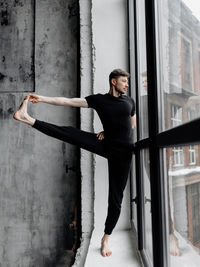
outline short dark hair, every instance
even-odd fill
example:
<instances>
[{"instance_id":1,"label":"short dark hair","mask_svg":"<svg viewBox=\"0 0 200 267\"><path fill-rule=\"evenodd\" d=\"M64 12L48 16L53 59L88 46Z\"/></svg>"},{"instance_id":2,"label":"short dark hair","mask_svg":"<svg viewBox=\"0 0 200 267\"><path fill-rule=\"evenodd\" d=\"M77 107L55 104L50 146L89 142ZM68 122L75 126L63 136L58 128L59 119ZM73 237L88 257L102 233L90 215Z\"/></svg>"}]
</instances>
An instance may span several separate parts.
<instances>
[{"instance_id":1,"label":"short dark hair","mask_svg":"<svg viewBox=\"0 0 200 267\"><path fill-rule=\"evenodd\" d=\"M131 75L127 72L120 69L115 69L110 73L109 78L109 83L111 87L111 81L114 77L115 79L121 76L123 76L129 78L130 76Z\"/></svg>"}]
</instances>

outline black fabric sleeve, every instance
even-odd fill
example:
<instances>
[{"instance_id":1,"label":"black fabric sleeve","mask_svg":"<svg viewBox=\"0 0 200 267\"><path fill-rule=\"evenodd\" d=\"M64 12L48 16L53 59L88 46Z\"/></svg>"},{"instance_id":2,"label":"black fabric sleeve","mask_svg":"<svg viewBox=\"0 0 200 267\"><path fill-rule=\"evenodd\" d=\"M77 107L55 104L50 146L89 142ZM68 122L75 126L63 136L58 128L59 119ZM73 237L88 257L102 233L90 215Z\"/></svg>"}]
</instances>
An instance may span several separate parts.
<instances>
[{"instance_id":1,"label":"black fabric sleeve","mask_svg":"<svg viewBox=\"0 0 200 267\"><path fill-rule=\"evenodd\" d=\"M94 108L95 110L96 106L97 102L96 104L97 100L96 102L97 98L97 95L88 95L90 96L86 96L85 98L88 104L89 109L90 108Z\"/></svg>"},{"instance_id":2,"label":"black fabric sleeve","mask_svg":"<svg viewBox=\"0 0 200 267\"><path fill-rule=\"evenodd\" d=\"M131 116L135 115L135 103L133 99L131 98L132 105Z\"/></svg>"}]
</instances>

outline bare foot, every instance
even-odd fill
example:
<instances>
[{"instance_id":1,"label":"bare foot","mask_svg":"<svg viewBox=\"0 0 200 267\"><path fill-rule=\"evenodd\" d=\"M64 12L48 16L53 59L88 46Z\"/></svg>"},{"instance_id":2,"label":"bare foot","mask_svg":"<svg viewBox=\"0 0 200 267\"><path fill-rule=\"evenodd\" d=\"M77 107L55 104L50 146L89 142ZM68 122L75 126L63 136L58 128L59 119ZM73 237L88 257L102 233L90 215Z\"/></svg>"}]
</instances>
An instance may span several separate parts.
<instances>
[{"instance_id":1,"label":"bare foot","mask_svg":"<svg viewBox=\"0 0 200 267\"><path fill-rule=\"evenodd\" d=\"M105 234L102 239L101 242L101 255L104 257L108 257L112 255L112 252L109 248L108 243L109 235L107 235Z\"/></svg>"},{"instance_id":2,"label":"bare foot","mask_svg":"<svg viewBox=\"0 0 200 267\"><path fill-rule=\"evenodd\" d=\"M178 244L178 240L174 234L170 234L170 255L175 256L181 256L181 252Z\"/></svg>"},{"instance_id":3,"label":"bare foot","mask_svg":"<svg viewBox=\"0 0 200 267\"><path fill-rule=\"evenodd\" d=\"M35 120L36 119L34 119L28 115L27 110L27 106L29 98L29 96L26 96L20 106L18 110L18 111L15 112L13 116L14 119L19 121L23 122L32 126L34 124Z\"/></svg>"}]
</instances>

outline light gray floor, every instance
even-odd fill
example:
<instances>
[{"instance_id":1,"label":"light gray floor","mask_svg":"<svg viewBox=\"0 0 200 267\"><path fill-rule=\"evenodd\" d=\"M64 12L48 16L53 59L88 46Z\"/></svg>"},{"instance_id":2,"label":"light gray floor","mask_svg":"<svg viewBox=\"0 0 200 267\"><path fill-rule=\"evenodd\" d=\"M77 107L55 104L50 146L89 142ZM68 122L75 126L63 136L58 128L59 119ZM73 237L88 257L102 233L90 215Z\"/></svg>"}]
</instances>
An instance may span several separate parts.
<instances>
[{"instance_id":1,"label":"light gray floor","mask_svg":"<svg viewBox=\"0 0 200 267\"><path fill-rule=\"evenodd\" d=\"M136 247L136 241L134 237L133 232L130 230L122 230L114 231L110 239L110 247L112 251L112 256L110 257L102 257L100 253L100 246L101 242L102 232L100 233L96 230L94 230L91 240L85 264L85 267L137 267L141 267L142 265L139 259L139 258Z\"/></svg>"}]
</instances>

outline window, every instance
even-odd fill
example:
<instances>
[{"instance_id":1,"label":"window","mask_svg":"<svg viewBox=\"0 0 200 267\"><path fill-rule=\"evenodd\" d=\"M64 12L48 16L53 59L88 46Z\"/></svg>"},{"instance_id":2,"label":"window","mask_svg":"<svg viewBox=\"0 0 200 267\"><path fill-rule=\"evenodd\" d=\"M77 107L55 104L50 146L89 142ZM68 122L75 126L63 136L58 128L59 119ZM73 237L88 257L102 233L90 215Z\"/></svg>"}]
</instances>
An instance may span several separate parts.
<instances>
[{"instance_id":1,"label":"window","mask_svg":"<svg viewBox=\"0 0 200 267\"><path fill-rule=\"evenodd\" d=\"M174 167L182 166L184 163L184 159L183 148L181 147L175 147L174 146L173 151Z\"/></svg>"},{"instance_id":2,"label":"window","mask_svg":"<svg viewBox=\"0 0 200 267\"><path fill-rule=\"evenodd\" d=\"M178 267L190 264L194 267L198 267L200 260L200 175L200 137L199 133L200 117L200 45L200 16L198 17L196 12L199 8L198 1L180 0L165 0L133 1L129 0L129 6L133 7L129 12L129 16L132 20L129 30L130 34L130 63L134 86L137 110L137 133L135 157L135 170L137 185L136 195L137 203L137 223L138 247L145 266L166 267ZM173 257L179 253L180 257Z\"/></svg>"},{"instance_id":3,"label":"window","mask_svg":"<svg viewBox=\"0 0 200 267\"><path fill-rule=\"evenodd\" d=\"M130 26L135 27L137 38L136 40L130 39L131 50L130 51L131 60L130 62L131 80L130 80L132 95L136 99L137 105L137 139L141 140L149 137L148 116L148 88L147 79L146 44L146 37L145 32L146 30L144 13L145 11L145 0L139 0L141 1L136 1L134 6L134 1L129 1ZM140 169L136 168L134 173L141 178L136 181L134 176L131 176L131 198L134 196L132 200L132 214L133 230L137 229L138 239L138 246L141 251L143 251L143 255L144 261L148 262L149 266L153 266L153 256L152 233L152 223L151 200L150 168L149 155L149 149L143 149L136 157L136 165L140 165ZM137 73L135 76L135 62L133 62L134 57L133 52L135 47L137 50ZM137 15L136 16L137 24L134 25L133 13L135 8ZM138 89L136 93L132 85L137 86ZM134 210L134 208L137 208L137 217ZM130 36L133 32L130 28ZM134 189L133 184L136 188ZM137 218L137 223L135 220Z\"/></svg>"},{"instance_id":4,"label":"window","mask_svg":"<svg viewBox=\"0 0 200 267\"><path fill-rule=\"evenodd\" d=\"M199 104L195 104L189 108L187 110L188 121L198 118L200 115L200 104L198 103Z\"/></svg>"},{"instance_id":5,"label":"window","mask_svg":"<svg viewBox=\"0 0 200 267\"><path fill-rule=\"evenodd\" d=\"M181 38L181 74L182 88L186 90L192 91L193 90L192 67L192 48L191 41L182 35Z\"/></svg>"},{"instance_id":6,"label":"window","mask_svg":"<svg viewBox=\"0 0 200 267\"><path fill-rule=\"evenodd\" d=\"M197 61L198 61L198 68L197 71L198 73L200 73L200 50L198 51L198 60ZM199 83L198 83L198 87L200 87L200 77L199 77ZM200 44L199 44L199 47L200 47ZM200 75L199 76L200 76Z\"/></svg>"},{"instance_id":7,"label":"window","mask_svg":"<svg viewBox=\"0 0 200 267\"><path fill-rule=\"evenodd\" d=\"M151 192L150 177L149 154L149 150L147 149L145 149L141 151L141 161L143 166L142 167L142 177L143 181L144 197L144 217L145 239L144 246L146 250L147 257L148 257L150 262L151 262L153 258L152 241L152 232L151 213Z\"/></svg>"},{"instance_id":8,"label":"window","mask_svg":"<svg viewBox=\"0 0 200 267\"><path fill-rule=\"evenodd\" d=\"M190 146L189 149L189 164L192 165L196 164L196 154L195 147L194 146Z\"/></svg>"},{"instance_id":9,"label":"window","mask_svg":"<svg viewBox=\"0 0 200 267\"><path fill-rule=\"evenodd\" d=\"M157 1L158 14L157 37L158 52L157 57L159 61L159 71L163 72L159 74L158 85L161 92L159 102L163 111L162 115L160 115L160 121L159 130L163 131L195 119L199 117L200 113L200 92L199 51L199 44L200 40L199 35L200 22L192 14L192 13L188 7L188 1L168 1L161 0L159 4ZM169 123L169 109L171 109L171 123ZM189 115L187 114L187 110L191 110Z\"/></svg>"},{"instance_id":10,"label":"window","mask_svg":"<svg viewBox=\"0 0 200 267\"><path fill-rule=\"evenodd\" d=\"M191 108L188 108L188 112L187 110L188 116L188 120L191 120L195 118L196 117L195 114L195 110Z\"/></svg>"},{"instance_id":11,"label":"window","mask_svg":"<svg viewBox=\"0 0 200 267\"><path fill-rule=\"evenodd\" d=\"M180 106L174 105L172 103L171 108L171 115L172 127L174 127L180 125L182 122L182 108Z\"/></svg>"},{"instance_id":12,"label":"window","mask_svg":"<svg viewBox=\"0 0 200 267\"><path fill-rule=\"evenodd\" d=\"M167 148L163 151L166 164L164 171L165 180L166 180L168 200L167 199L168 211L168 223L169 241L172 237L176 237L177 247L181 254L187 254L188 260L193 254L195 262L198 258L198 252L193 246L200 248L200 175L200 163L195 151L200 149L200 145L190 145L183 148L177 147L175 151L173 150L173 157L177 153L176 158L174 158L174 166L170 166L171 159L170 148ZM171 267L178 267L181 262L181 260L176 263L173 258L171 255ZM180 154L181 157L189 160L189 162L180 160ZM168 249L173 252L173 247ZM197 166L189 166L194 165L198 162Z\"/></svg>"},{"instance_id":13,"label":"window","mask_svg":"<svg viewBox=\"0 0 200 267\"><path fill-rule=\"evenodd\" d=\"M200 248L200 230L199 232L200 226L200 183L195 183L187 186L187 196L188 204L187 202L188 208L188 227L189 231L188 233L190 242L195 246L199 248Z\"/></svg>"}]
</instances>

